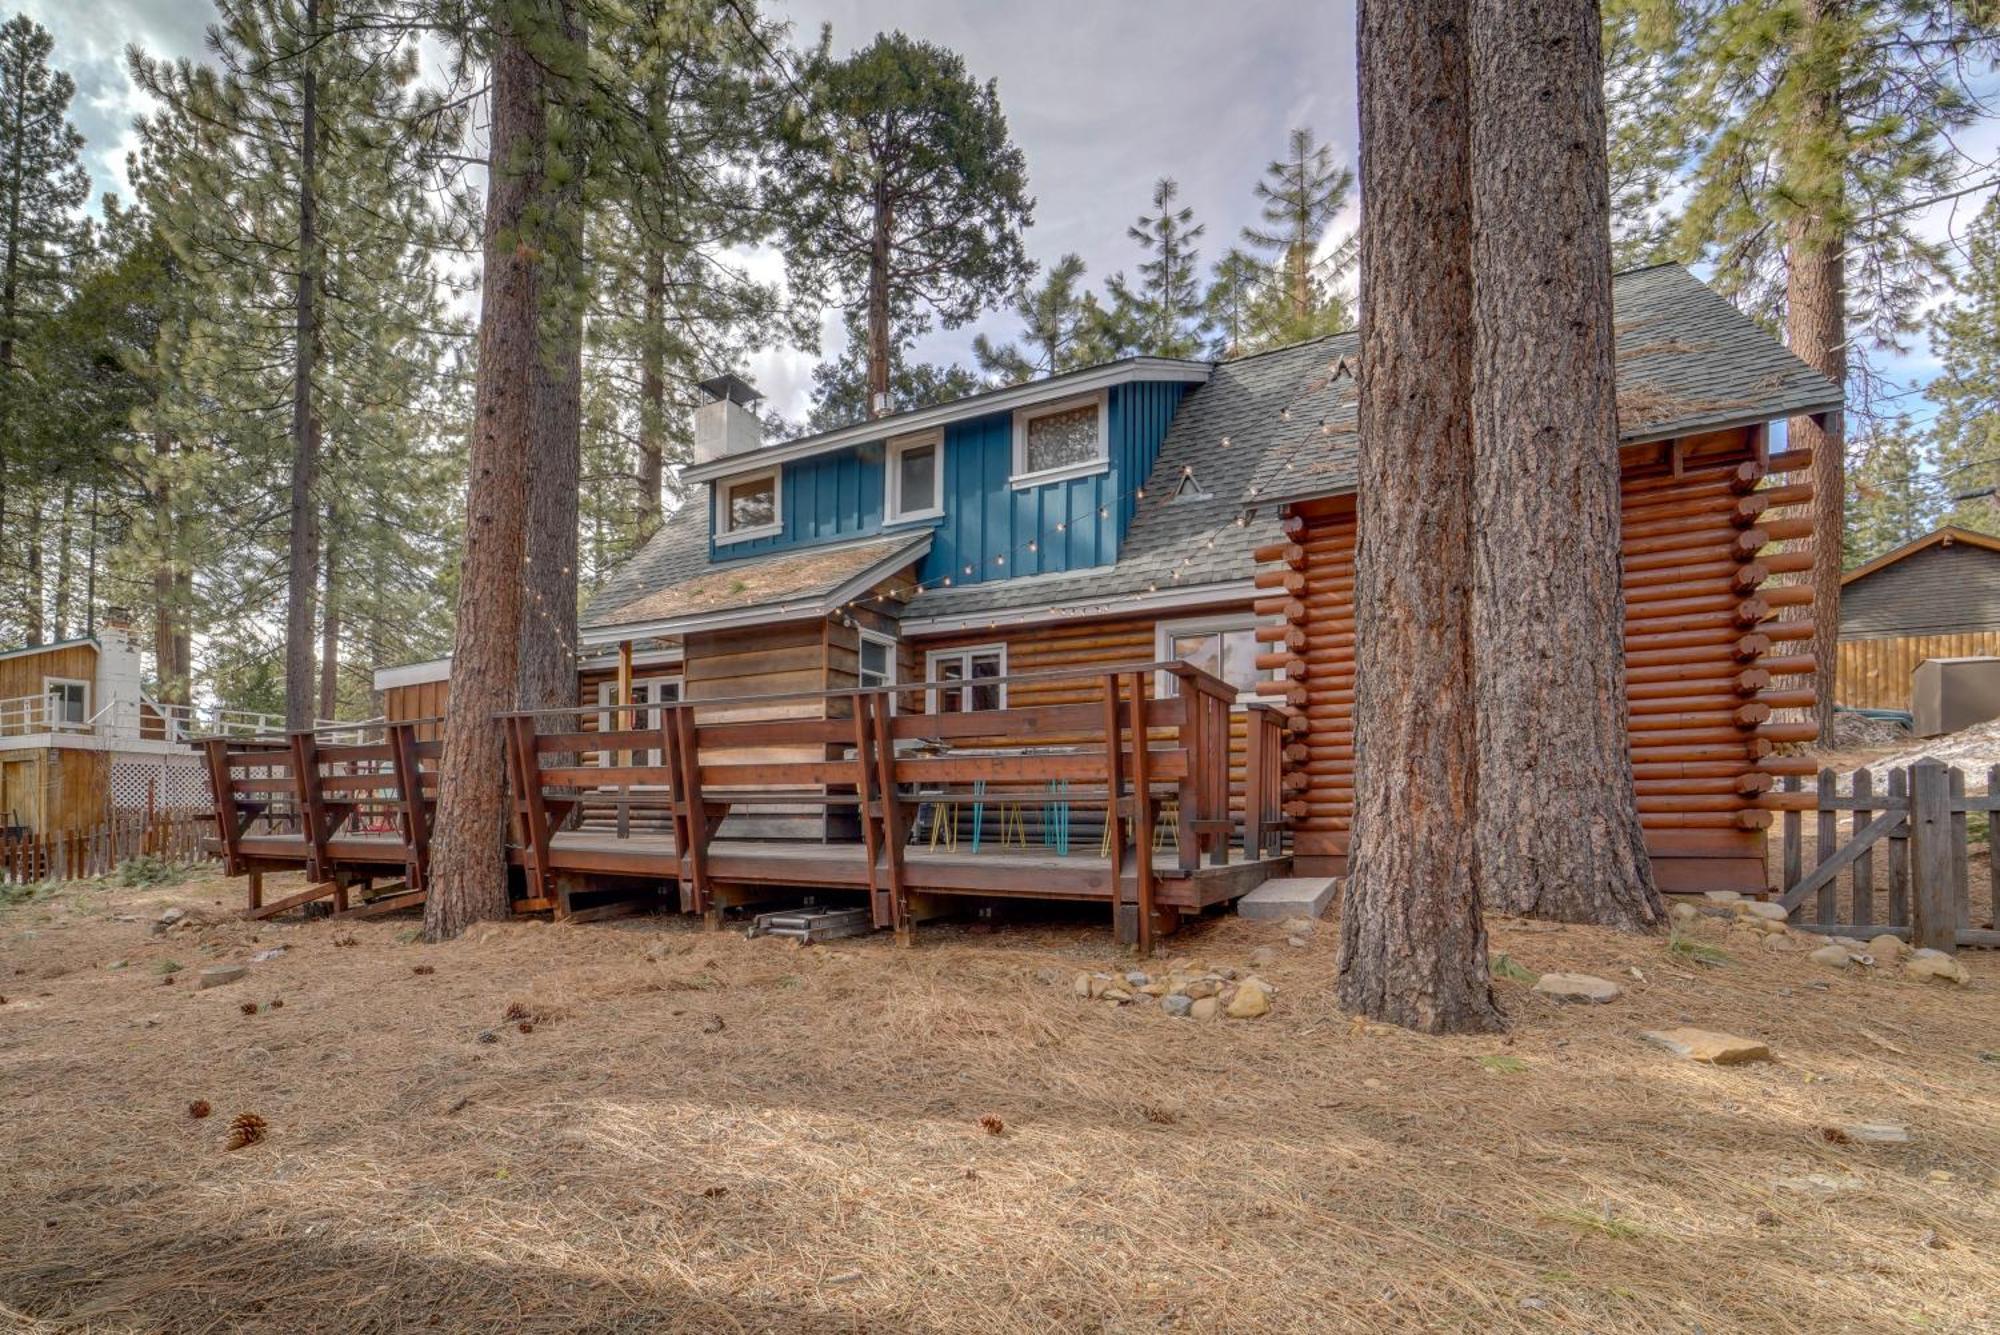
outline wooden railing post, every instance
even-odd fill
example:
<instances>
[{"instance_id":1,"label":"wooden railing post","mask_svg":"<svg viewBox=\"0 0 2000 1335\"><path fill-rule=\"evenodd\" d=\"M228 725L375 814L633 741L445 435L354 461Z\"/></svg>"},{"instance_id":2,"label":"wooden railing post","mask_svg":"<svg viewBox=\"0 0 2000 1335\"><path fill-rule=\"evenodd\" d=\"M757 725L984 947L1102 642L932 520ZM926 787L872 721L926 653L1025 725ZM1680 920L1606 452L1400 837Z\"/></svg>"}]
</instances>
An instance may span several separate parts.
<instances>
[{"instance_id":1,"label":"wooden railing post","mask_svg":"<svg viewBox=\"0 0 2000 1335\"><path fill-rule=\"evenodd\" d=\"M882 819L882 831L891 899L892 917L898 946L913 945L913 930L904 861L905 838L896 778L896 756L888 708L871 709L879 782Z\"/></svg>"},{"instance_id":2,"label":"wooden railing post","mask_svg":"<svg viewBox=\"0 0 2000 1335\"><path fill-rule=\"evenodd\" d=\"M1243 825L1244 852L1247 861L1261 858L1264 845L1263 822L1266 796L1264 791L1267 735L1264 725L1265 706L1251 705L1247 714Z\"/></svg>"},{"instance_id":3,"label":"wooden railing post","mask_svg":"<svg viewBox=\"0 0 2000 1335\"><path fill-rule=\"evenodd\" d=\"M1945 765L1933 758L1924 758L1912 767L1910 787L1910 841L1914 888L1910 941L1916 947L1955 952L1958 913L1954 893L1953 852L1950 846L1952 822L1949 775Z\"/></svg>"},{"instance_id":4,"label":"wooden railing post","mask_svg":"<svg viewBox=\"0 0 2000 1335\"><path fill-rule=\"evenodd\" d=\"M1121 820L1123 773L1118 675L1108 672L1104 677L1103 692L1106 769L1106 810L1107 834L1105 842L1109 852L1111 900L1115 935L1118 930L1123 904L1124 829Z\"/></svg>"},{"instance_id":5,"label":"wooden railing post","mask_svg":"<svg viewBox=\"0 0 2000 1335\"><path fill-rule=\"evenodd\" d=\"M244 874L238 843L239 833L227 741L222 738L209 738L204 743L211 789L212 805L224 859L224 873L231 877Z\"/></svg>"},{"instance_id":6,"label":"wooden railing post","mask_svg":"<svg viewBox=\"0 0 2000 1335\"><path fill-rule=\"evenodd\" d=\"M408 890L414 891L427 889L429 842L429 821L424 799L422 769L416 748L415 725L407 722L389 724L388 733L392 768L397 780L408 865Z\"/></svg>"},{"instance_id":7,"label":"wooden railing post","mask_svg":"<svg viewBox=\"0 0 2000 1335\"><path fill-rule=\"evenodd\" d=\"M866 855L872 925L877 928L892 926L894 921L893 896L884 883L880 858L882 841L878 824L882 815L875 798L877 779L872 736L872 696L858 690L852 698L852 714L858 817L862 830Z\"/></svg>"},{"instance_id":8,"label":"wooden railing post","mask_svg":"<svg viewBox=\"0 0 2000 1335\"><path fill-rule=\"evenodd\" d=\"M326 853L327 833L318 782L316 738L309 732L297 732L290 736L293 793L298 806L307 853L307 875L314 883L329 880Z\"/></svg>"},{"instance_id":9,"label":"wooden railing post","mask_svg":"<svg viewBox=\"0 0 2000 1335\"><path fill-rule=\"evenodd\" d=\"M1130 677L1130 712L1133 753L1132 772L1138 912L1136 938L1138 951L1142 957L1149 955L1152 949L1155 890L1152 850L1153 838L1152 804L1150 791L1151 761L1146 724L1146 707L1144 674L1134 672Z\"/></svg>"}]
</instances>

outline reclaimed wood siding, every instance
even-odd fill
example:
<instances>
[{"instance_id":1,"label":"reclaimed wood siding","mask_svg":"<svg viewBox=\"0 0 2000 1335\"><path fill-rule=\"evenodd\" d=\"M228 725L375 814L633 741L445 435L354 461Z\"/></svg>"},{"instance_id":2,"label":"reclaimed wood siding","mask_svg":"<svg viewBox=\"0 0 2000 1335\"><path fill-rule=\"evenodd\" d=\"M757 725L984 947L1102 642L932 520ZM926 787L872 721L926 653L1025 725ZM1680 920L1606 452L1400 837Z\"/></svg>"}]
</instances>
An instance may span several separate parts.
<instances>
[{"instance_id":1,"label":"reclaimed wood siding","mask_svg":"<svg viewBox=\"0 0 2000 1335\"><path fill-rule=\"evenodd\" d=\"M1772 753L1806 726L1772 719L1776 709L1800 709L1811 702L1798 586L1780 590L1762 580L1762 564L1785 542L1796 547L1797 505L1773 503L1794 496L1804 473L1765 477L1757 433L1739 430L1626 450L1623 482L1628 722L1640 816L1663 890L1765 889L1765 832L1772 818L1763 795L1793 763ZM1292 725L1305 759L1288 761L1288 811L1302 868L1343 873L1353 810L1354 627L1352 602L1355 519L1350 496L1295 508L1289 527L1292 566L1305 577L1289 620L1304 634L1298 657L1307 693L1302 718ZM1785 466L1802 471L1803 459L1786 455ZM1794 586L1799 575L1777 577Z\"/></svg>"},{"instance_id":2,"label":"reclaimed wood siding","mask_svg":"<svg viewBox=\"0 0 2000 1335\"><path fill-rule=\"evenodd\" d=\"M1927 659L2000 655L2000 630L1959 633L1842 639L1837 646L1837 703L1848 707L1905 710L1911 709L1911 677L1917 666Z\"/></svg>"},{"instance_id":3,"label":"reclaimed wood siding","mask_svg":"<svg viewBox=\"0 0 2000 1335\"><path fill-rule=\"evenodd\" d=\"M41 696L46 678L60 678L92 682L92 699L89 707L94 711L104 703L94 699L98 651L94 645L82 644L49 649L36 653L25 653L0 660L0 700Z\"/></svg>"}]
</instances>

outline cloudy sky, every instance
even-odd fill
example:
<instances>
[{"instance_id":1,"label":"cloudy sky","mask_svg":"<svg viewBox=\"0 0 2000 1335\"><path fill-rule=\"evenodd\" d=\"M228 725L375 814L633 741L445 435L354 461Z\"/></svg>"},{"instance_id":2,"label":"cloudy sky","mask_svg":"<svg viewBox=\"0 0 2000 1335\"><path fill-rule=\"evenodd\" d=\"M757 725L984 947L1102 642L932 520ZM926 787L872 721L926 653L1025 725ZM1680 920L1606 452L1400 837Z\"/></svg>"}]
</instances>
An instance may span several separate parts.
<instances>
[{"instance_id":1,"label":"cloudy sky","mask_svg":"<svg viewBox=\"0 0 2000 1335\"><path fill-rule=\"evenodd\" d=\"M863 45L879 31L898 28L964 53L973 76L997 79L1011 129L1026 155L1037 206L1027 245L1043 263L1071 250L1084 257L1094 281L1135 264L1140 255L1124 230L1145 209L1156 178L1173 175L1208 231L1201 248L1211 262L1254 216L1253 183L1266 160L1282 152L1290 127L1308 124L1350 160L1355 136L1353 20L1351 0L1309 7L1292 0L1125 0L1012 0L1004 5L985 0L811 0L787 5L767 2L768 11L791 19L803 44L831 22L837 50ZM209 0L14 0L22 8L56 36L55 59L79 84L72 117L89 142L88 159L98 188L123 190L123 164L134 140L129 125L145 104L126 76L123 51L131 43L157 55L201 57ZM754 376L787 418L803 418L812 356L775 349L755 361ZM1012 321L996 314L981 326L936 334L918 351L929 359L969 359L970 340L979 327L1011 335Z\"/></svg>"},{"instance_id":2,"label":"cloudy sky","mask_svg":"<svg viewBox=\"0 0 2000 1335\"><path fill-rule=\"evenodd\" d=\"M1253 184L1266 160L1282 151L1289 128L1307 124L1351 163L1355 136L1353 0L1314 5L1283 0L927 0L766 0L768 11L791 19L803 43L831 22L837 50L864 45L879 30L898 28L962 52L975 78L996 78L1013 133L1026 154L1037 206L1029 253L1044 263L1070 250L1085 258L1093 283L1141 258L1124 229L1147 207L1154 180L1173 175L1206 231L1203 259L1212 262L1254 216ZM0 8L21 7L56 36L55 58L79 83L73 118L89 140L89 162L100 189L123 189L122 165L132 143L131 120L145 105L125 74L123 48L133 43L157 55L201 57L210 0L0 0ZM754 359L752 374L786 418L803 418L812 355L774 348ZM980 328L1010 337L1013 321L997 313L971 329L934 333L918 353L932 360L969 360L969 341ZM1893 366L1899 379L1920 383L1936 370L1922 343ZM1941 211L1927 230L1942 233L1955 219ZM1928 417L1928 405L1914 399L1905 405Z\"/></svg>"}]
</instances>

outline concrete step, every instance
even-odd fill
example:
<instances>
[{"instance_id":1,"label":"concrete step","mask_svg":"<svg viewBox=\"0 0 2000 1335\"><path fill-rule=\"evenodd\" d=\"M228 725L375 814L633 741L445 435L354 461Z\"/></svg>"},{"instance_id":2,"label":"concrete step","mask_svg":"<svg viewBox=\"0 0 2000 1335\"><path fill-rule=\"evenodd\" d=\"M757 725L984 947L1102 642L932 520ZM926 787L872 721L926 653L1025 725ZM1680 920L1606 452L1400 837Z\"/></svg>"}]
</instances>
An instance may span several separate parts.
<instances>
[{"instance_id":1,"label":"concrete step","mask_svg":"<svg viewBox=\"0 0 2000 1335\"><path fill-rule=\"evenodd\" d=\"M1320 918L1334 897L1337 883L1333 877L1288 877L1268 880L1236 901L1236 912L1245 918L1277 920L1294 917Z\"/></svg>"}]
</instances>

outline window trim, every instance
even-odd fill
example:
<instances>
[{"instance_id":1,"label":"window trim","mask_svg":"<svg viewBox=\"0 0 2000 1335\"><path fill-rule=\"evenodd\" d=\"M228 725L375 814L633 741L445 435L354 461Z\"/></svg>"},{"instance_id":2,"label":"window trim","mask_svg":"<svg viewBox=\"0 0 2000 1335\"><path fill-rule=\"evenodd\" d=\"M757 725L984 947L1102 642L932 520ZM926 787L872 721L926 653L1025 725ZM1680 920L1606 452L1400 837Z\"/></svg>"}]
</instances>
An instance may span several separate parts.
<instances>
[{"instance_id":1,"label":"window trim","mask_svg":"<svg viewBox=\"0 0 2000 1335\"><path fill-rule=\"evenodd\" d=\"M69 678L45 675L42 680L42 697L45 703L45 721L51 730L87 727L91 718L94 691L92 682L86 679ZM75 723L56 719L46 703L54 686L78 686L82 688L82 717Z\"/></svg>"},{"instance_id":2,"label":"window trim","mask_svg":"<svg viewBox=\"0 0 2000 1335\"><path fill-rule=\"evenodd\" d=\"M998 710L1008 709L1008 688L1005 679L1008 674L1008 644L1002 641L931 650L926 651L925 670L926 713L939 714L939 698L944 689L967 690L974 681L970 676L971 656L995 652L999 658ZM946 659L960 659L964 661L966 676L959 682L947 687L937 682L935 675L937 663ZM991 711L962 710L958 712L987 712Z\"/></svg>"},{"instance_id":3,"label":"window trim","mask_svg":"<svg viewBox=\"0 0 2000 1335\"><path fill-rule=\"evenodd\" d=\"M1155 626L1155 647L1156 661L1164 662L1173 661L1171 647L1173 639L1180 636L1250 631L1268 623L1268 619L1259 617L1251 610L1229 613L1219 613L1198 617L1158 621ZM1161 698L1170 698L1178 687L1171 673L1161 671L1156 674L1155 693ZM1255 689L1238 691L1233 707L1240 709L1263 698ZM1284 680L1283 668L1273 669L1270 680Z\"/></svg>"},{"instance_id":4,"label":"window trim","mask_svg":"<svg viewBox=\"0 0 2000 1335\"><path fill-rule=\"evenodd\" d=\"M887 650L887 681L881 685L892 688L900 685L899 660L900 641L894 635L858 627L856 681L864 689L875 689L862 682L863 669L860 644L870 642L879 644Z\"/></svg>"},{"instance_id":5,"label":"window trim","mask_svg":"<svg viewBox=\"0 0 2000 1335\"><path fill-rule=\"evenodd\" d=\"M739 543L779 535L783 532L783 501L781 467L774 466L717 479L712 485L712 540L719 545ZM773 519L768 523L751 528L733 529L729 527L730 512L728 503L731 489L742 484L767 478L771 481L773 501Z\"/></svg>"},{"instance_id":6,"label":"window trim","mask_svg":"<svg viewBox=\"0 0 2000 1335\"><path fill-rule=\"evenodd\" d=\"M1094 392L1016 409L1012 417L1012 470L1009 480L1010 487L1018 490L1109 472L1110 452L1107 391ZM1097 411L1098 452L1095 458L1077 463L1030 472L1027 468L1028 425L1035 419L1094 405Z\"/></svg>"},{"instance_id":7,"label":"window trim","mask_svg":"<svg viewBox=\"0 0 2000 1335\"><path fill-rule=\"evenodd\" d=\"M617 731L620 715L614 715L611 708L616 702L617 680L613 679L598 682L598 731ZM685 678L680 675L635 676L632 681L635 693L640 686L651 687L671 684L675 690L674 704L680 703L685 687ZM646 758L642 763L656 766L665 763L660 748L651 748L642 753ZM645 708L654 709L665 703L656 699L648 702Z\"/></svg>"},{"instance_id":8,"label":"window trim","mask_svg":"<svg viewBox=\"0 0 2000 1335\"><path fill-rule=\"evenodd\" d=\"M943 493L944 433L940 428L892 438L887 442L885 453L885 491L883 524L887 525L936 519L943 516ZM928 507L909 510L903 509L901 465L901 456L908 451L927 446L934 449L934 504Z\"/></svg>"}]
</instances>

